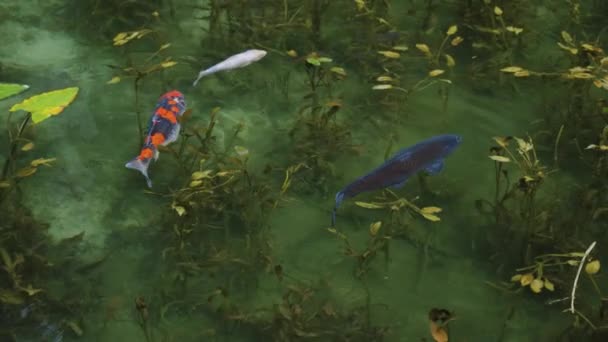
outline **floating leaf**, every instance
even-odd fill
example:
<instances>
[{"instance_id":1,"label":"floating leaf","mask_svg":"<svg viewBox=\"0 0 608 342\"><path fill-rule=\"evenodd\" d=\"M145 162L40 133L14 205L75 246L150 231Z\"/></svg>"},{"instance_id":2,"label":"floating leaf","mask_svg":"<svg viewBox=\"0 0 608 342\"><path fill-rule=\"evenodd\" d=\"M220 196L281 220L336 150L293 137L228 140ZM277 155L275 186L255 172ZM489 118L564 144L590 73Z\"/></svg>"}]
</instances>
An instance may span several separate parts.
<instances>
[{"instance_id":1,"label":"floating leaf","mask_svg":"<svg viewBox=\"0 0 608 342\"><path fill-rule=\"evenodd\" d=\"M320 66L321 64L320 60L316 57L308 57L306 60L306 62L312 65L316 66Z\"/></svg>"},{"instance_id":2,"label":"floating leaf","mask_svg":"<svg viewBox=\"0 0 608 342\"><path fill-rule=\"evenodd\" d=\"M33 96L19 103L12 106L9 110L12 112L22 110L32 113L32 121L35 123L39 123L44 120L53 115L56 115L62 112L75 98L80 88L74 87L51 91Z\"/></svg>"},{"instance_id":3,"label":"floating leaf","mask_svg":"<svg viewBox=\"0 0 608 342\"><path fill-rule=\"evenodd\" d=\"M121 78L117 76L114 76L112 79L105 83L108 84L115 84L120 82L121 80Z\"/></svg>"},{"instance_id":4,"label":"floating leaf","mask_svg":"<svg viewBox=\"0 0 608 342\"><path fill-rule=\"evenodd\" d=\"M432 214L421 212L421 215L426 219L433 222L437 222L441 220L439 217L433 214Z\"/></svg>"},{"instance_id":5,"label":"floating leaf","mask_svg":"<svg viewBox=\"0 0 608 342\"><path fill-rule=\"evenodd\" d=\"M530 76L530 72L527 70L520 70L522 71L518 71L513 74L516 77L526 77Z\"/></svg>"},{"instance_id":6,"label":"floating leaf","mask_svg":"<svg viewBox=\"0 0 608 342\"><path fill-rule=\"evenodd\" d=\"M204 171L197 171L192 174L191 177L192 180L199 180L205 178L210 178L209 176L212 172L212 170L206 170Z\"/></svg>"},{"instance_id":7,"label":"floating leaf","mask_svg":"<svg viewBox=\"0 0 608 342\"><path fill-rule=\"evenodd\" d=\"M329 69L331 70L330 71L339 75L343 76L347 76L347 75L344 69L340 67L333 67Z\"/></svg>"},{"instance_id":8,"label":"floating leaf","mask_svg":"<svg viewBox=\"0 0 608 342\"><path fill-rule=\"evenodd\" d=\"M534 279L534 275L532 273L528 273L521 276L520 281L521 286L527 286L531 284Z\"/></svg>"},{"instance_id":9,"label":"floating leaf","mask_svg":"<svg viewBox=\"0 0 608 342\"><path fill-rule=\"evenodd\" d=\"M195 180L191 182L190 181L189 187L196 187L202 184L203 183L202 180Z\"/></svg>"},{"instance_id":10,"label":"floating leaf","mask_svg":"<svg viewBox=\"0 0 608 342\"><path fill-rule=\"evenodd\" d=\"M391 51L387 51L383 50L385 51L379 51L377 52L387 58L396 59L398 59L400 56L401 55L397 52Z\"/></svg>"},{"instance_id":11,"label":"floating leaf","mask_svg":"<svg viewBox=\"0 0 608 342\"><path fill-rule=\"evenodd\" d=\"M37 168L35 167L26 167L17 171L15 175L19 178L22 178L30 176L37 172Z\"/></svg>"},{"instance_id":12,"label":"floating leaf","mask_svg":"<svg viewBox=\"0 0 608 342\"><path fill-rule=\"evenodd\" d=\"M549 279L545 278L544 281L544 286L547 290L552 291L554 291L555 288L554 285Z\"/></svg>"},{"instance_id":13,"label":"floating leaf","mask_svg":"<svg viewBox=\"0 0 608 342\"><path fill-rule=\"evenodd\" d=\"M585 271L586 273L591 275L596 274L599 272L600 268L600 261L598 260L594 260L589 262L585 265Z\"/></svg>"},{"instance_id":14,"label":"floating leaf","mask_svg":"<svg viewBox=\"0 0 608 342\"><path fill-rule=\"evenodd\" d=\"M30 165L33 167L37 167L41 165L50 166L52 165L50 163L56 160L56 158L40 158L32 161L31 161Z\"/></svg>"},{"instance_id":15,"label":"floating leaf","mask_svg":"<svg viewBox=\"0 0 608 342\"><path fill-rule=\"evenodd\" d=\"M425 44L420 43L415 45L417 49L424 53L425 55L429 56L431 55L430 50L430 48Z\"/></svg>"},{"instance_id":16,"label":"floating leaf","mask_svg":"<svg viewBox=\"0 0 608 342\"><path fill-rule=\"evenodd\" d=\"M388 76L380 76L376 78L376 81L381 82L391 82L393 80L392 77Z\"/></svg>"},{"instance_id":17,"label":"floating leaf","mask_svg":"<svg viewBox=\"0 0 608 342\"><path fill-rule=\"evenodd\" d=\"M440 75L444 73L445 71L446 70L436 69L429 72L429 74L430 77L435 77Z\"/></svg>"},{"instance_id":18,"label":"floating leaf","mask_svg":"<svg viewBox=\"0 0 608 342\"><path fill-rule=\"evenodd\" d=\"M572 36L567 32L565 31L561 31L561 36L564 41L565 42L571 45L574 43Z\"/></svg>"},{"instance_id":19,"label":"floating leaf","mask_svg":"<svg viewBox=\"0 0 608 342\"><path fill-rule=\"evenodd\" d=\"M520 282L522 277L522 275L521 274L517 274L513 276L512 275L511 280L513 282Z\"/></svg>"},{"instance_id":20,"label":"floating leaf","mask_svg":"<svg viewBox=\"0 0 608 342\"><path fill-rule=\"evenodd\" d=\"M510 67L506 67L499 70L506 73L513 73L518 72L524 70L523 68L516 66L508 66Z\"/></svg>"},{"instance_id":21,"label":"floating leaf","mask_svg":"<svg viewBox=\"0 0 608 342\"><path fill-rule=\"evenodd\" d=\"M451 44L452 46L456 46L463 42L465 40L460 36L458 36L453 39L452 38Z\"/></svg>"},{"instance_id":22,"label":"floating leaf","mask_svg":"<svg viewBox=\"0 0 608 342\"><path fill-rule=\"evenodd\" d=\"M174 66L178 63L174 61L167 61L162 63L161 62L161 66L164 68L169 68Z\"/></svg>"},{"instance_id":23,"label":"floating leaf","mask_svg":"<svg viewBox=\"0 0 608 342\"><path fill-rule=\"evenodd\" d=\"M33 149L34 148L34 144L33 142L29 142L27 143L21 147L21 151L29 151Z\"/></svg>"},{"instance_id":24,"label":"floating leaf","mask_svg":"<svg viewBox=\"0 0 608 342\"><path fill-rule=\"evenodd\" d=\"M374 90L382 90L391 89L393 86L390 84L377 84L379 85L375 85L371 88Z\"/></svg>"},{"instance_id":25,"label":"floating leaf","mask_svg":"<svg viewBox=\"0 0 608 342\"><path fill-rule=\"evenodd\" d=\"M332 62L332 59L327 57L320 57L318 58L319 62L323 63L327 63Z\"/></svg>"},{"instance_id":26,"label":"floating leaf","mask_svg":"<svg viewBox=\"0 0 608 342\"><path fill-rule=\"evenodd\" d=\"M356 205L363 208L370 209L379 209L384 208L384 205L377 204L373 203L356 201L355 204Z\"/></svg>"},{"instance_id":27,"label":"floating leaf","mask_svg":"<svg viewBox=\"0 0 608 342\"><path fill-rule=\"evenodd\" d=\"M382 225L382 221L378 221L371 224L370 223L369 231L371 236L376 236Z\"/></svg>"},{"instance_id":28,"label":"floating leaf","mask_svg":"<svg viewBox=\"0 0 608 342\"><path fill-rule=\"evenodd\" d=\"M449 54L445 54L446 64L449 67L453 67L455 66L455 62L454 58L450 55Z\"/></svg>"},{"instance_id":29,"label":"floating leaf","mask_svg":"<svg viewBox=\"0 0 608 342\"><path fill-rule=\"evenodd\" d=\"M498 155L492 155L488 157L497 162L502 162L504 163L512 161L507 157Z\"/></svg>"},{"instance_id":30,"label":"floating leaf","mask_svg":"<svg viewBox=\"0 0 608 342\"><path fill-rule=\"evenodd\" d=\"M530 289L535 293L540 293L542 290L544 286L544 281L538 278L535 278L530 284Z\"/></svg>"},{"instance_id":31,"label":"floating leaf","mask_svg":"<svg viewBox=\"0 0 608 342\"><path fill-rule=\"evenodd\" d=\"M502 9L500 7L496 6L494 8L494 14L498 16L501 16L503 13Z\"/></svg>"},{"instance_id":32,"label":"floating leaf","mask_svg":"<svg viewBox=\"0 0 608 342\"><path fill-rule=\"evenodd\" d=\"M454 35L458 30L458 29L457 25L453 25L449 27L446 33L449 36Z\"/></svg>"},{"instance_id":33,"label":"floating leaf","mask_svg":"<svg viewBox=\"0 0 608 342\"><path fill-rule=\"evenodd\" d=\"M567 46L563 44L560 42L558 42L557 45L561 48L565 50L570 52L571 54L576 55L578 53L578 49L573 47Z\"/></svg>"},{"instance_id":34,"label":"floating leaf","mask_svg":"<svg viewBox=\"0 0 608 342\"><path fill-rule=\"evenodd\" d=\"M399 51L403 51L401 52L408 51L409 48L406 46L394 46L393 45L392 50Z\"/></svg>"},{"instance_id":35,"label":"floating leaf","mask_svg":"<svg viewBox=\"0 0 608 342\"><path fill-rule=\"evenodd\" d=\"M1 100L20 93L23 91L27 90L30 86L26 85L7 83L0 83L0 100Z\"/></svg>"},{"instance_id":36,"label":"floating leaf","mask_svg":"<svg viewBox=\"0 0 608 342\"><path fill-rule=\"evenodd\" d=\"M515 35L519 35L523 30L524 29L512 26L508 26L507 25L506 30L515 34Z\"/></svg>"}]
</instances>

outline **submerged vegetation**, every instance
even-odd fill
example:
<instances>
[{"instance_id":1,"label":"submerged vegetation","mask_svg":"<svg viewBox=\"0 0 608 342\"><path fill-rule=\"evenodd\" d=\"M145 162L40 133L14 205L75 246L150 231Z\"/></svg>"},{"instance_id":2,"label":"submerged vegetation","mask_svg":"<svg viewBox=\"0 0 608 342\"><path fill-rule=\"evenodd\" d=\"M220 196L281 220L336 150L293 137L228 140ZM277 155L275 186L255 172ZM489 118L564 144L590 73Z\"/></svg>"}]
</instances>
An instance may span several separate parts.
<instances>
[{"instance_id":1,"label":"submerged vegetation","mask_svg":"<svg viewBox=\"0 0 608 342\"><path fill-rule=\"evenodd\" d=\"M476 320L471 310L449 279L457 259L471 259L486 279L473 285L498 295L530 296L552 325L530 333L554 341L605 340L608 333L608 291L601 264L605 261L608 225L608 56L605 51L607 18L603 1L541 2L484 0L433 1L343 0L229 1L65 1L58 14L85 17L77 27L81 37L98 39L117 62L99 66L111 68L98 89L121 95L111 100L125 104L138 121L126 124L132 135L123 137L105 130L103 139L142 143L149 115L160 92L180 87L189 108L179 120L179 140L160 149L167 181L151 190L120 189L138 212L138 200L159 208L130 219L135 232L113 231L101 256L83 260L85 232L57 241L26 199L44 188L45 169L64 162L42 152L46 143L37 137L40 122L71 109L74 123L89 112L69 106L87 84L49 91L17 101L28 86L0 82L0 105L9 104L0 155L0 311L0 340L16 341L28 338L58 341L73 338L111 340L108 334L117 328L122 338L149 342L221 339L279 341L366 341L419 340L443 342L450 340L484 340L484 333L458 327L493 326ZM385 160L396 143L412 143L428 125L437 135L454 126L466 131L464 142L471 143L460 156L469 174L456 176L456 166L434 183L419 175L419 185L362 195L345 211L339 228L326 226L336 190L353 174L359 157L385 153ZM505 125L509 131L483 132L492 125L451 107L459 99L457 87L504 98L525 97L535 108L525 115L526 126ZM122 284L127 300L108 297L108 273L94 273L110 256L138 246L146 250L137 284ZM199 68L248 48L265 49L269 56L246 72L220 73L190 88ZM263 147L251 136L267 132L263 126L275 118L252 106L242 122L230 116L237 103L244 108L251 102L240 99L264 90L262 102L283 116L265 138L272 147ZM416 283L423 272L437 277L416 303L401 295L411 290L391 279L404 280L402 272ZM411 273L390 265L413 255L422 267ZM503 338L514 312L530 302L513 302L501 331L485 335ZM457 229L467 242L447 247L445 231ZM126 338L119 326L124 322L138 334ZM113 144L110 158L122 155L123 144ZM0 56L0 80L18 82L7 77ZM416 106L423 103L433 112L421 116ZM319 218L296 207L318 208ZM126 219L114 209L112 222ZM475 146L488 143L487 156ZM405 255L404 242L416 253ZM293 242L304 231L309 238ZM473 183L454 184L446 178ZM112 158L111 168L122 169Z\"/></svg>"}]
</instances>

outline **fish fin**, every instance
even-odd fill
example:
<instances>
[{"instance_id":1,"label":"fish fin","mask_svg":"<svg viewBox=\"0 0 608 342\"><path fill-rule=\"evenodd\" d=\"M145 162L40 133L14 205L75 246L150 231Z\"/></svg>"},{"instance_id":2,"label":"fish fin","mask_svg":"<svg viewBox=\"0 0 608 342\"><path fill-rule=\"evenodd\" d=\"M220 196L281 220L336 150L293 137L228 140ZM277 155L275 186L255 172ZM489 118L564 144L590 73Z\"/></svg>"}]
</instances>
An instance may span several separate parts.
<instances>
[{"instance_id":1,"label":"fish fin","mask_svg":"<svg viewBox=\"0 0 608 342\"><path fill-rule=\"evenodd\" d=\"M145 178L147 184L149 188L152 188L152 182L148 174L148 168L150 164L151 159L143 160L136 158L134 158L134 159L125 164L125 167L139 171Z\"/></svg>"},{"instance_id":2,"label":"fish fin","mask_svg":"<svg viewBox=\"0 0 608 342\"><path fill-rule=\"evenodd\" d=\"M155 149L154 154L154 160L157 161L159 157L159 153L160 154L158 149Z\"/></svg>"},{"instance_id":3,"label":"fish fin","mask_svg":"<svg viewBox=\"0 0 608 342\"><path fill-rule=\"evenodd\" d=\"M403 187L407 181L407 178L403 180L398 183L392 185L391 188L395 189L399 189Z\"/></svg>"},{"instance_id":4,"label":"fish fin","mask_svg":"<svg viewBox=\"0 0 608 342\"><path fill-rule=\"evenodd\" d=\"M335 204L334 208L332 212L332 227L336 226L335 225L336 218L336 214L337 210L344 199L345 195L344 192L340 191L337 194L336 192L335 200Z\"/></svg>"},{"instance_id":5,"label":"fish fin","mask_svg":"<svg viewBox=\"0 0 608 342\"><path fill-rule=\"evenodd\" d=\"M437 160L427 167L426 166L425 171L432 175L435 174L439 173L443 168L444 164L443 160L439 159L441 160Z\"/></svg>"},{"instance_id":6,"label":"fish fin","mask_svg":"<svg viewBox=\"0 0 608 342\"><path fill-rule=\"evenodd\" d=\"M178 139L181 126L179 123L176 123L171 130L166 138L166 140L160 145L165 146L166 146L171 143L176 141Z\"/></svg>"}]
</instances>

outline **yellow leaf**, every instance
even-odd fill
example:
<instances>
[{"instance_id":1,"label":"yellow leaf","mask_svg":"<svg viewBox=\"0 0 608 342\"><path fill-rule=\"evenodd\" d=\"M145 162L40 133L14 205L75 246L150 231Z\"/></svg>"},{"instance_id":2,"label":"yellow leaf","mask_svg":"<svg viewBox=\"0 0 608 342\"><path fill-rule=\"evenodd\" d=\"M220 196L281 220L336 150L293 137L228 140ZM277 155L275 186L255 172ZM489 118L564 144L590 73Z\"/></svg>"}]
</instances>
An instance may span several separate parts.
<instances>
[{"instance_id":1,"label":"yellow leaf","mask_svg":"<svg viewBox=\"0 0 608 342\"><path fill-rule=\"evenodd\" d=\"M378 53L383 55L384 56L388 58L396 59L400 57L400 55L398 52L390 51L378 51Z\"/></svg>"},{"instance_id":2,"label":"yellow leaf","mask_svg":"<svg viewBox=\"0 0 608 342\"><path fill-rule=\"evenodd\" d=\"M495 136L497 137L493 137L493 138L501 147L506 148L510 139L506 137L501 137Z\"/></svg>"},{"instance_id":3,"label":"yellow leaf","mask_svg":"<svg viewBox=\"0 0 608 342\"><path fill-rule=\"evenodd\" d=\"M428 56L428 55L432 54L430 52L430 48L425 44L420 43L415 45L418 50L419 50Z\"/></svg>"},{"instance_id":4,"label":"yellow leaf","mask_svg":"<svg viewBox=\"0 0 608 342\"><path fill-rule=\"evenodd\" d=\"M420 209L421 213L430 214L438 213L442 211L442 209L438 207L430 206L429 207L425 207Z\"/></svg>"},{"instance_id":5,"label":"yellow leaf","mask_svg":"<svg viewBox=\"0 0 608 342\"><path fill-rule=\"evenodd\" d=\"M513 73L521 71L525 70L524 69L520 67L516 66L508 66L510 67L506 67L499 70L506 73Z\"/></svg>"},{"instance_id":6,"label":"yellow leaf","mask_svg":"<svg viewBox=\"0 0 608 342\"><path fill-rule=\"evenodd\" d=\"M530 72L527 70L522 70L514 73L514 76L517 77L526 77L530 76Z\"/></svg>"},{"instance_id":7,"label":"yellow leaf","mask_svg":"<svg viewBox=\"0 0 608 342\"><path fill-rule=\"evenodd\" d=\"M7 83L0 83L0 100L7 98L11 96L16 95L28 89L29 87L30 86L26 85Z\"/></svg>"},{"instance_id":8,"label":"yellow leaf","mask_svg":"<svg viewBox=\"0 0 608 342\"><path fill-rule=\"evenodd\" d=\"M33 288L31 284L26 287L21 287L20 289L25 292L30 296L32 296L38 293L44 291L41 289L37 289Z\"/></svg>"},{"instance_id":9,"label":"yellow leaf","mask_svg":"<svg viewBox=\"0 0 608 342\"><path fill-rule=\"evenodd\" d=\"M454 35L458 30L458 29L457 25L453 25L449 27L446 33L449 36Z\"/></svg>"},{"instance_id":10,"label":"yellow leaf","mask_svg":"<svg viewBox=\"0 0 608 342\"><path fill-rule=\"evenodd\" d=\"M381 82L391 82L393 80L392 77L388 76L381 76L377 77L376 81Z\"/></svg>"},{"instance_id":11,"label":"yellow leaf","mask_svg":"<svg viewBox=\"0 0 608 342\"><path fill-rule=\"evenodd\" d=\"M186 212L185 208L181 206L174 206L173 208L177 213L179 216L183 216Z\"/></svg>"},{"instance_id":12,"label":"yellow leaf","mask_svg":"<svg viewBox=\"0 0 608 342\"><path fill-rule=\"evenodd\" d=\"M21 150L24 151L29 151L33 149L34 148L34 144L33 142L29 142L27 143L21 147Z\"/></svg>"},{"instance_id":13,"label":"yellow leaf","mask_svg":"<svg viewBox=\"0 0 608 342\"><path fill-rule=\"evenodd\" d=\"M153 13L152 11L152 16L157 17L158 19L159 15L159 12L158 11L154 11Z\"/></svg>"},{"instance_id":14,"label":"yellow leaf","mask_svg":"<svg viewBox=\"0 0 608 342\"><path fill-rule=\"evenodd\" d=\"M503 13L502 9L500 7L496 6L494 8L494 14L498 16L501 16Z\"/></svg>"},{"instance_id":15,"label":"yellow leaf","mask_svg":"<svg viewBox=\"0 0 608 342\"><path fill-rule=\"evenodd\" d=\"M124 32L120 32L122 33L118 33L113 39L114 42L123 40L127 37L128 33Z\"/></svg>"},{"instance_id":16,"label":"yellow leaf","mask_svg":"<svg viewBox=\"0 0 608 342\"><path fill-rule=\"evenodd\" d=\"M535 293L540 293L542 290L544 286L544 281L538 278L535 278L530 284L530 289Z\"/></svg>"},{"instance_id":17,"label":"yellow leaf","mask_svg":"<svg viewBox=\"0 0 608 342\"><path fill-rule=\"evenodd\" d=\"M528 273L521 276L520 282L521 286L527 286L531 284L534 279L534 275L532 273Z\"/></svg>"},{"instance_id":18,"label":"yellow leaf","mask_svg":"<svg viewBox=\"0 0 608 342\"><path fill-rule=\"evenodd\" d=\"M120 82L121 80L121 78L117 76L114 76L112 79L105 83L108 84L115 84Z\"/></svg>"},{"instance_id":19,"label":"yellow leaf","mask_svg":"<svg viewBox=\"0 0 608 342\"><path fill-rule=\"evenodd\" d=\"M30 165L33 167L37 167L41 165L45 165L50 167L51 165L50 163L55 161L57 159L55 158L41 158L31 161Z\"/></svg>"},{"instance_id":20,"label":"yellow leaf","mask_svg":"<svg viewBox=\"0 0 608 342\"><path fill-rule=\"evenodd\" d=\"M355 204L356 205L363 208L372 209L379 209L384 208L384 205L381 205L373 203L356 201Z\"/></svg>"},{"instance_id":21,"label":"yellow leaf","mask_svg":"<svg viewBox=\"0 0 608 342\"><path fill-rule=\"evenodd\" d=\"M206 170L204 171L197 171L192 174L191 177L192 180L199 180L205 178L210 178L209 176L212 172L212 170Z\"/></svg>"},{"instance_id":22,"label":"yellow leaf","mask_svg":"<svg viewBox=\"0 0 608 342\"><path fill-rule=\"evenodd\" d=\"M507 157L496 155L493 155L489 156L489 158L497 162L502 162L504 163L512 161Z\"/></svg>"},{"instance_id":23,"label":"yellow leaf","mask_svg":"<svg viewBox=\"0 0 608 342\"><path fill-rule=\"evenodd\" d=\"M451 44L452 46L456 46L460 44L460 43L465 40L462 37L458 36L453 39L452 38Z\"/></svg>"},{"instance_id":24,"label":"yellow leaf","mask_svg":"<svg viewBox=\"0 0 608 342\"><path fill-rule=\"evenodd\" d=\"M292 49L292 50L287 51L287 55L294 58L298 56L297 52L296 51Z\"/></svg>"},{"instance_id":25,"label":"yellow leaf","mask_svg":"<svg viewBox=\"0 0 608 342\"><path fill-rule=\"evenodd\" d=\"M578 53L578 49L574 48L575 47L570 47L565 45L560 42L557 42L558 46L563 49L570 52L571 54L576 55Z\"/></svg>"},{"instance_id":26,"label":"yellow leaf","mask_svg":"<svg viewBox=\"0 0 608 342\"><path fill-rule=\"evenodd\" d=\"M10 182L8 181L0 181L0 189L2 188L6 188L10 187Z\"/></svg>"},{"instance_id":27,"label":"yellow leaf","mask_svg":"<svg viewBox=\"0 0 608 342\"><path fill-rule=\"evenodd\" d=\"M33 175L35 172L36 174L37 168L35 167L30 167L32 166L18 170L16 173L16 177L21 178L27 177Z\"/></svg>"},{"instance_id":28,"label":"yellow leaf","mask_svg":"<svg viewBox=\"0 0 608 342\"><path fill-rule=\"evenodd\" d=\"M569 33L565 31L561 31L561 34L562 38L564 41L565 42L572 45L574 43L573 39Z\"/></svg>"},{"instance_id":29,"label":"yellow leaf","mask_svg":"<svg viewBox=\"0 0 608 342\"><path fill-rule=\"evenodd\" d=\"M440 221L440 218L437 216L432 214L422 213L421 211L422 216L428 220L434 222Z\"/></svg>"},{"instance_id":30,"label":"yellow leaf","mask_svg":"<svg viewBox=\"0 0 608 342\"><path fill-rule=\"evenodd\" d=\"M195 180L191 182L190 181L189 187L196 187L202 184L203 183L202 180Z\"/></svg>"},{"instance_id":31,"label":"yellow leaf","mask_svg":"<svg viewBox=\"0 0 608 342\"><path fill-rule=\"evenodd\" d=\"M393 45L392 50L399 51L407 51L408 49L408 47L406 46L394 46Z\"/></svg>"},{"instance_id":32,"label":"yellow leaf","mask_svg":"<svg viewBox=\"0 0 608 342\"><path fill-rule=\"evenodd\" d=\"M378 232L382 225L382 222L380 221L378 221L371 224L370 223L369 231L371 236L376 236Z\"/></svg>"},{"instance_id":33,"label":"yellow leaf","mask_svg":"<svg viewBox=\"0 0 608 342\"><path fill-rule=\"evenodd\" d=\"M379 85L375 85L371 88L374 90L382 90L391 89L393 86L390 84L377 84Z\"/></svg>"},{"instance_id":34,"label":"yellow leaf","mask_svg":"<svg viewBox=\"0 0 608 342\"><path fill-rule=\"evenodd\" d=\"M159 49L159 50L163 50L171 46L171 43L165 43L167 44L163 44Z\"/></svg>"},{"instance_id":35,"label":"yellow leaf","mask_svg":"<svg viewBox=\"0 0 608 342\"><path fill-rule=\"evenodd\" d=\"M508 26L507 25L506 30L515 34L515 35L519 35L523 30L524 29L512 26Z\"/></svg>"},{"instance_id":36,"label":"yellow leaf","mask_svg":"<svg viewBox=\"0 0 608 342\"><path fill-rule=\"evenodd\" d=\"M513 282L520 282L522 277L522 275L521 274L517 274L513 276L512 275L511 280Z\"/></svg>"},{"instance_id":37,"label":"yellow leaf","mask_svg":"<svg viewBox=\"0 0 608 342\"><path fill-rule=\"evenodd\" d=\"M339 75L343 76L347 76L346 72L343 68L339 67L333 67L329 69L331 70L330 71Z\"/></svg>"},{"instance_id":38,"label":"yellow leaf","mask_svg":"<svg viewBox=\"0 0 608 342\"><path fill-rule=\"evenodd\" d=\"M432 337L435 342L447 342L449 341L449 337L447 331L440 325L436 323L431 320L430 323L430 332Z\"/></svg>"},{"instance_id":39,"label":"yellow leaf","mask_svg":"<svg viewBox=\"0 0 608 342\"><path fill-rule=\"evenodd\" d=\"M455 62L454 58L450 55L449 54L445 54L446 64L449 67L453 67L455 66Z\"/></svg>"},{"instance_id":40,"label":"yellow leaf","mask_svg":"<svg viewBox=\"0 0 608 342\"><path fill-rule=\"evenodd\" d=\"M545 278L544 281L544 286L547 290L552 291L554 291L555 288L554 285L549 279Z\"/></svg>"},{"instance_id":41,"label":"yellow leaf","mask_svg":"<svg viewBox=\"0 0 608 342\"><path fill-rule=\"evenodd\" d=\"M63 89L51 91L33 96L19 103L12 106L8 111L15 112L13 111L23 110L31 113L33 122L38 123L46 119L52 115L56 115L62 112L64 108L68 106L75 98L78 94L79 88L75 87L72 87Z\"/></svg>"},{"instance_id":42,"label":"yellow leaf","mask_svg":"<svg viewBox=\"0 0 608 342\"><path fill-rule=\"evenodd\" d=\"M429 72L429 74L430 77L435 77L440 75L444 73L445 71L440 69L436 69Z\"/></svg>"},{"instance_id":43,"label":"yellow leaf","mask_svg":"<svg viewBox=\"0 0 608 342\"><path fill-rule=\"evenodd\" d=\"M164 68L168 68L172 67L178 63L174 61L167 61L162 63L161 62L161 66Z\"/></svg>"},{"instance_id":44,"label":"yellow leaf","mask_svg":"<svg viewBox=\"0 0 608 342\"><path fill-rule=\"evenodd\" d=\"M598 273L600 269L600 261L598 260L594 260L589 262L585 265L585 272L588 274L592 275Z\"/></svg>"}]
</instances>

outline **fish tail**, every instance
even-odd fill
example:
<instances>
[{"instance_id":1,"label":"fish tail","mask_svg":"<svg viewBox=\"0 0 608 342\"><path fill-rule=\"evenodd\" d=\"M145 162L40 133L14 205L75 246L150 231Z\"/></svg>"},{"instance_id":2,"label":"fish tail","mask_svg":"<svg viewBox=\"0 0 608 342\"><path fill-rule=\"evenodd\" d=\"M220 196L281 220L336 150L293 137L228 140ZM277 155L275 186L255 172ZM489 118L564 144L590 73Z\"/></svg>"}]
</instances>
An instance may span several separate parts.
<instances>
[{"instance_id":1,"label":"fish tail","mask_svg":"<svg viewBox=\"0 0 608 342\"><path fill-rule=\"evenodd\" d=\"M148 188L152 188L152 182L148 174L148 169L152 158L141 158L137 157L125 164L125 167L139 171L139 172L145 177Z\"/></svg>"},{"instance_id":2,"label":"fish tail","mask_svg":"<svg viewBox=\"0 0 608 342\"><path fill-rule=\"evenodd\" d=\"M344 192L340 191L336 194L335 199L335 205L332 214L332 227L336 226L335 225L336 217L336 213L345 196Z\"/></svg>"},{"instance_id":3,"label":"fish tail","mask_svg":"<svg viewBox=\"0 0 608 342\"><path fill-rule=\"evenodd\" d=\"M213 68L210 68L200 72L197 78L193 83L193 86L196 86L199 81L204 77L214 73L217 71L212 67Z\"/></svg>"}]
</instances>

